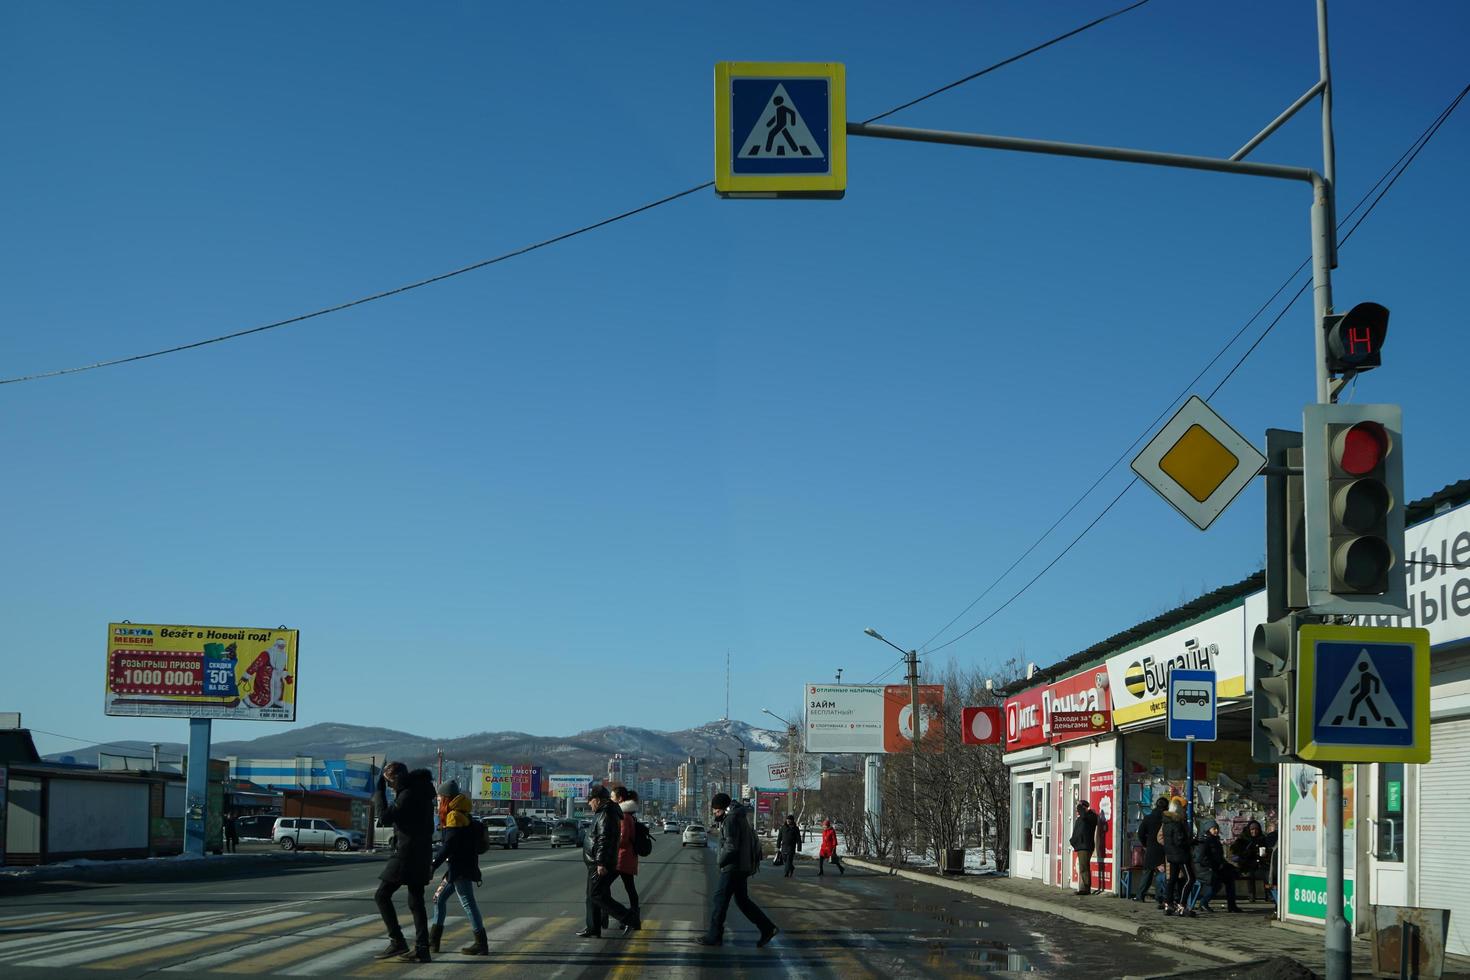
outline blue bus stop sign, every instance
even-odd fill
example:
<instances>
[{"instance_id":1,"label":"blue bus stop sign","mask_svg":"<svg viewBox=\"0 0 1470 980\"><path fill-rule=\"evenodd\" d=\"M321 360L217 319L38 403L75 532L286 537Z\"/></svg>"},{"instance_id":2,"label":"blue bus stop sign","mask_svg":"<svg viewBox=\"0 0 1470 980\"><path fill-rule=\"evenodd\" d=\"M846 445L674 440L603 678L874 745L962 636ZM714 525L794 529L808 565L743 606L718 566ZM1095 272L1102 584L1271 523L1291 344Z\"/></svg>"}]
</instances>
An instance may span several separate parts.
<instances>
[{"instance_id":1,"label":"blue bus stop sign","mask_svg":"<svg viewBox=\"0 0 1470 980\"><path fill-rule=\"evenodd\" d=\"M1169 740L1186 741L1216 741L1217 735L1216 672L1211 671L1174 669L1169 673L1167 691L1167 736Z\"/></svg>"}]
</instances>

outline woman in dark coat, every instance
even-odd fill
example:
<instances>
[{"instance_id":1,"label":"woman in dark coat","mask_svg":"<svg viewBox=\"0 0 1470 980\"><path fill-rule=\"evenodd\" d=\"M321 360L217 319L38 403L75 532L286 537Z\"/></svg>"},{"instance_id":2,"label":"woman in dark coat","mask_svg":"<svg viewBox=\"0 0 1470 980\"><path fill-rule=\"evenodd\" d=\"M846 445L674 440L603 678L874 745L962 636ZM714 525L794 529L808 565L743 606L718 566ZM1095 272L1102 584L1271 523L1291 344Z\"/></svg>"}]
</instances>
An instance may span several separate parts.
<instances>
[{"instance_id":1,"label":"woman in dark coat","mask_svg":"<svg viewBox=\"0 0 1470 980\"><path fill-rule=\"evenodd\" d=\"M431 869L435 808L435 792L431 773L426 769L409 770L401 761L386 765L376 787L374 799L380 825L394 827L396 848L392 857L385 863L374 898L389 934L389 944L375 957L381 959L398 958L408 962L430 962L430 949L424 891L432 875ZM415 928L415 946L411 951L405 942L391 898L400 886L405 888ZM385 782L393 787L395 793L392 805L387 802Z\"/></svg>"},{"instance_id":2,"label":"woman in dark coat","mask_svg":"<svg viewBox=\"0 0 1470 980\"><path fill-rule=\"evenodd\" d=\"M787 815L778 835L777 844L777 850L784 867L784 877L794 877L795 857L796 851L800 847L802 834L794 815Z\"/></svg>"},{"instance_id":3,"label":"woman in dark coat","mask_svg":"<svg viewBox=\"0 0 1470 980\"><path fill-rule=\"evenodd\" d=\"M1153 810L1140 821L1139 839L1144 848L1143 867L1138 873L1140 878L1133 897L1138 901L1145 901L1148 889L1157 880L1157 869L1165 862L1163 846L1158 839L1160 829L1170 802L1168 796L1160 796L1155 801ZM1155 887L1157 903L1160 909L1164 908L1166 901L1165 888Z\"/></svg>"},{"instance_id":4,"label":"woman in dark coat","mask_svg":"<svg viewBox=\"0 0 1470 980\"><path fill-rule=\"evenodd\" d=\"M1185 801L1180 797L1172 797L1160 834L1162 839L1165 859L1169 869L1166 914L1194 917L1195 913L1188 907L1189 892L1196 880L1191 865L1192 834L1186 820Z\"/></svg>"},{"instance_id":5,"label":"woman in dark coat","mask_svg":"<svg viewBox=\"0 0 1470 980\"><path fill-rule=\"evenodd\" d=\"M449 780L440 787L439 796L447 801L444 820L445 828L442 842L434 849L433 870L447 863L447 870L435 893L436 909L435 921L430 931L431 950L438 954L446 917L448 900L451 894L456 895L473 931L473 941L459 951L464 955L488 955L487 935L474 892L475 887L482 879L478 861L480 829L470 817L470 800L459 792L457 781Z\"/></svg>"},{"instance_id":6,"label":"woman in dark coat","mask_svg":"<svg viewBox=\"0 0 1470 980\"><path fill-rule=\"evenodd\" d=\"M1243 912L1237 903L1235 884L1237 875L1235 867L1226 861L1218 823L1212 818L1201 823L1201 835L1195 851L1195 864L1202 890L1199 905L1200 910L1211 913L1210 901L1224 888L1228 912Z\"/></svg>"}]
</instances>

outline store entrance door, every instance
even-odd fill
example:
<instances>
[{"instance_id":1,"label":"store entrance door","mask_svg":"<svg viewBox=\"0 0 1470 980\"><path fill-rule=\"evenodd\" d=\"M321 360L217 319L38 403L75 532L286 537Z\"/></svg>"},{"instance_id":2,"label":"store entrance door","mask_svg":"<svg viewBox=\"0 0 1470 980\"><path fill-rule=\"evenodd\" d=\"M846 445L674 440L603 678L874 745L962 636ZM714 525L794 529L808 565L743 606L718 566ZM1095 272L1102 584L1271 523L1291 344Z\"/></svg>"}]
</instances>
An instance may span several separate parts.
<instances>
[{"instance_id":1,"label":"store entrance door","mask_svg":"<svg viewBox=\"0 0 1470 980\"><path fill-rule=\"evenodd\" d=\"M1406 816L1410 811L1405 765L1401 763L1381 763L1373 766L1374 776L1370 781L1368 811L1370 817L1369 874L1371 903L1380 905L1409 906L1406 856L1408 849Z\"/></svg>"},{"instance_id":2,"label":"store entrance door","mask_svg":"<svg viewBox=\"0 0 1470 980\"><path fill-rule=\"evenodd\" d=\"M1015 874L1019 877L1044 878L1046 868L1046 844L1048 828L1048 775L1043 774L1034 780L1021 780L1017 782L1018 790L1019 819L1017 823L1018 845L1015 857Z\"/></svg>"},{"instance_id":3,"label":"store entrance door","mask_svg":"<svg viewBox=\"0 0 1470 980\"><path fill-rule=\"evenodd\" d=\"M1081 798L1081 779L1077 773L1067 774L1065 779L1062 804L1059 808L1059 818L1057 832L1059 845L1058 852L1063 858L1059 883L1065 887L1078 888L1078 881L1075 854L1070 842L1072 827L1076 814L1076 807Z\"/></svg>"}]
</instances>

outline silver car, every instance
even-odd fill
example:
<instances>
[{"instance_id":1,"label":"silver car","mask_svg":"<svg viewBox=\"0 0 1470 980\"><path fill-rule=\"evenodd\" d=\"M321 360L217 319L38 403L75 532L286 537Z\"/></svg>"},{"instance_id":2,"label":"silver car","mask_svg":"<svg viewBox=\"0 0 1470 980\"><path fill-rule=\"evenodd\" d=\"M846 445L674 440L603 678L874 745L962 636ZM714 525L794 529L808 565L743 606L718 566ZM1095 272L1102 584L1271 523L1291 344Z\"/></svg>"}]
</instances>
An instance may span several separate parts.
<instances>
[{"instance_id":1,"label":"silver car","mask_svg":"<svg viewBox=\"0 0 1470 980\"><path fill-rule=\"evenodd\" d=\"M364 834L354 830L340 830L329 820L318 818L278 818L274 824L272 838L283 850L308 849L333 849L343 852L364 847Z\"/></svg>"}]
</instances>

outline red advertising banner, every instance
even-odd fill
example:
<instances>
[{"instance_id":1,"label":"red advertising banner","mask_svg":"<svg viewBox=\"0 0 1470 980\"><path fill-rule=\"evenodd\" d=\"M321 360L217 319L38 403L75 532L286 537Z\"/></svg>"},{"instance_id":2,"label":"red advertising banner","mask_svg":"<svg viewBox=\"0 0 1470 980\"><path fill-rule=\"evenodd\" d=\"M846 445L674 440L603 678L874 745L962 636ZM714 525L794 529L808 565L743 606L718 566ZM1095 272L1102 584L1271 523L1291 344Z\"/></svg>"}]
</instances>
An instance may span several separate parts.
<instances>
[{"instance_id":1,"label":"red advertising banner","mask_svg":"<svg viewBox=\"0 0 1470 980\"><path fill-rule=\"evenodd\" d=\"M1043 713L1042 695L1044 688L1039 686L1016 695L1005 702L1005 744L1007 752L1046 744L1047 740L1043 726Z\"/></svg>"},{"instance_id":2,"label":"red advertising banner","mask_svg":"<svg viewBox=\"0 0 1470 980\"><path fill-rule=\"evenodd\" d=\"M884 751L890 753L912 751L913 732L911 691L908 685L889 685L884 688ZM932 736L937 741L943 736L943 699L944 689L942 685L918 685L920 723L918 727L921 749Z\"/></svg>"},{"instance_id":3,"label":"red advertising banner","mask_svg":"<svg viewBox=\"0 0 1470 980\"><path fill-rule=\"evenodd\" d=\"M1090 807L1098 816L1097 836L1103 843L1094 853L1093 888L1106 891L1111 890L1113 881L1113 829L1112 825L1116 804L1114 797L1114 773L1110 771L1092 772L1089 777L1088 794Z\"/></svg>"},{"instance_id":4,"label":"red advertising banner","mask_svg":"<svg viewBox=\"0 0 1470 980\"><path fill-rule=\"evenodd\" d=\"M1054 743L1094 735L1111 730L1111 705L1107 689L1107 672L1099 668L1083 671L1053 683L1042 692L1044 725L1049 739ZM1063 721L1062 715L1069 716Z\"/></svg>"},{"instance_id":5,"label":"red advertising banner","mask_svg":"<svg viewBox=\"0 0 1470 980\"><path fill-rule=\"evenodd\" d=\"M985 706L983 707L966 707L962 709L962 744L997 744L1003 741L1004 732L1001 706Z\"/></svg>"}]
</instances>

